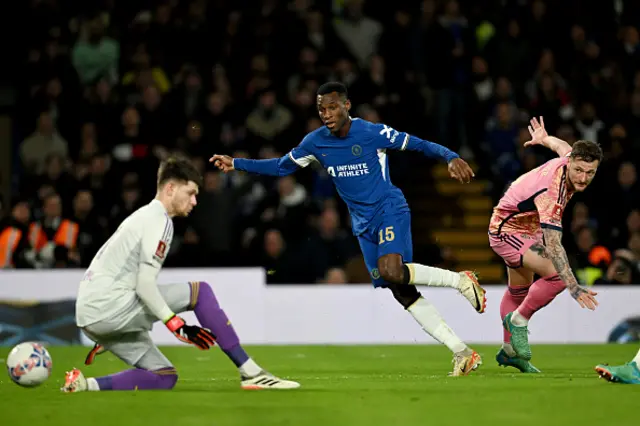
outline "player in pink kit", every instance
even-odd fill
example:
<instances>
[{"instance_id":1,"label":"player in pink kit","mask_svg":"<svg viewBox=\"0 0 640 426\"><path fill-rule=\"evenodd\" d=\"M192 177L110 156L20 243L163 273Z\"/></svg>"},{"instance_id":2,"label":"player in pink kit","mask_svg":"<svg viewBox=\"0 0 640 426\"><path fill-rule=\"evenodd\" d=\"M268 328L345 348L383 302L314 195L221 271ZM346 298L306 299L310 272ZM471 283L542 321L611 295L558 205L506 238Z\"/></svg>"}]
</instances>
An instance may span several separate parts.
<instances>
[{"instance_id":1,"label":"player in pink kit","mask_svg":"<svg viewBox=\"0 0 640 426\"><path fill-rule=\"evenodd\" d=\"M575 142L572 147L564 141L548 135L541 117L540 122L533 118L529 128L532 138L525 146L542 145L556 152L560 156L521 176L512 183L493 211L489 229L490 246L504 261L508 268L508 287L501 301L500 311L504 328L504 343L496 358L500 366L513 366L523 372L532 373L540 372L529 361L532 355L528 340L528 322L534 313L548 304L566 288L581 307L594 310L598 304L595 298L596 293L579 285L569 265L566 253L561 243L562 233L562 217L565 207L574 193L584 191L592 181L604 154L597 143L583 140ZM534 274L542 277L534 282Z\"/></svg>"}]
</instances>

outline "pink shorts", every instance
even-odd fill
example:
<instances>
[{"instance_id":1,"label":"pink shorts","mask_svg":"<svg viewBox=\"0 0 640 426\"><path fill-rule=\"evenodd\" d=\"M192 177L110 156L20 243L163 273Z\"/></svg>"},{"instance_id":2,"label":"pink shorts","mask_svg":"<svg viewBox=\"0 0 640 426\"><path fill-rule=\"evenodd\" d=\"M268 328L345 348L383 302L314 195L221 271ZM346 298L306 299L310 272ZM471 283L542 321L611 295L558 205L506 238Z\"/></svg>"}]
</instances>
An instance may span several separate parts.
<instances>
[{"instance_id":1,"label":"pink shorts","mask_svg":"<svg viewBox=\"0 0 640 426\"><path fill-rule=\"evenodd\" d=\"M522 267L523 257L524 253L535 243L542 243L542 239L537 236L523 233L501 233L497 235L489 234L490 247L502 258L507 266L514 269Z\"/></svg>"}]
</instances>

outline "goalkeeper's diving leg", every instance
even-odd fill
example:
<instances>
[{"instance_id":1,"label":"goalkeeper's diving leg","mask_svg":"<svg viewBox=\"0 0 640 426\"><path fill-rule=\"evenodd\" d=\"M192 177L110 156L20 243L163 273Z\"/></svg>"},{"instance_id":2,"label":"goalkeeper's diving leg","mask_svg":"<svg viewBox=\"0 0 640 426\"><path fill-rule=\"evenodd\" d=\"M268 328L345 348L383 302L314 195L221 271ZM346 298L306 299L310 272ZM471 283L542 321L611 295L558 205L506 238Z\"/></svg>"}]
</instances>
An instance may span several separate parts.
<instances>
[{"instance_id":1,"label":"goalkeeper's diving leg","mask_svg":"<svg viewBox=\"0 0 640 426\"><path fill-rule=\"evenodd\" d=\"M109 324L98 323L84 328L84 333L96 343L85 360L85 365L90 365L97 355L107 350L135 368L104 377L92 378L85 378L80 370L75 369L67 373L65 384L62 390L66 392L109 390L133 390L172 389L178 380L177 372L172 364L153 343L148 332L155 321L147 314L143 313L131 321L120 333L114 334L109 328ZM208 349L215 342L239 370L242 389L292 389L300 387L299 383L281 379L271 374L258 365L244 350L234 329L225 313L221 308L210 285L205 282L192 282L159 286L162 295L175 313L193 310L202 327L188 326L178 317L173 317L180 323L171 325L169 320L166 324L178 338L193 344L203 349ZM175 331L171 327L178 327Z\"/></svg>"}]
</instances>

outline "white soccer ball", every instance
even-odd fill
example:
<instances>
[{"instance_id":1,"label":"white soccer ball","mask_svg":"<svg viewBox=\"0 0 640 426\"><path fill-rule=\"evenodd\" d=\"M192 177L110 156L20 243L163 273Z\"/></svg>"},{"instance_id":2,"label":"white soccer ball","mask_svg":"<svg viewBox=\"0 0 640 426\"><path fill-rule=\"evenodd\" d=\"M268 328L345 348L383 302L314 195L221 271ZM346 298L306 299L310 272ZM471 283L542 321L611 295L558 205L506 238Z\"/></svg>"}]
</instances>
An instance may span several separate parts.
<instances>
[{"instance_id":1,"label":"white soccer ball","mask_svg":"<svg viewBox=\"0 0 640 426\"><path fill-rule=\"evenodd\" d=\"M33 342L25 342L19 344L12 349L8 356L6 361L8 374L15 383L21 386L28 387L35 387L45 382L50 376L52 365L52 360L50 355L46 348L41 344Z\"/></svg>"}]
</instances>

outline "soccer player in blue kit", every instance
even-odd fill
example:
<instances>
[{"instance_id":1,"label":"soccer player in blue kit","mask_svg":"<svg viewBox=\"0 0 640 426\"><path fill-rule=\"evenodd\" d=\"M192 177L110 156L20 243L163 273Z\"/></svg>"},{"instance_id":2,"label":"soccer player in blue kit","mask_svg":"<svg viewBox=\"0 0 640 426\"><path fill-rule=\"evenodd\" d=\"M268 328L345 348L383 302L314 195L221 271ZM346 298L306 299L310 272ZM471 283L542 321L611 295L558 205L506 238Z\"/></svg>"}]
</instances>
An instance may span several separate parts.
<instances>
[{"instance_id":1,"label":"soccer player in blue kit","mask_svg":"<svg viewBox=\"0 0 640 426\"><path fill-rule=\"evenodd\" d=\"M324 126L307 134L299 145L279 159L257 160L234 158L224 155L215 155L209 160L225 173L234 170L264 175L284 176L318 161L332 178L340 196L346 203L351 216L353 232L357 237L374 286L388 288L395 298L434 339L446 345L454 354L453 376L467 375L482 363L479 354L464 344L449 327L435 307L422 296L414 285L421 285L456 288L480 314L486 307L485 292L472 272L466 271L458 273L413 262L410 210L402 191L391 183L386 149L421 151L425 156L446 161L451 176L463 183L469 182L474 175L469 165L456 154L445 147L396 130L388 126L350 117L349 112L351 106L345 85L337 82L329 82L320 86L317 92L317 108Z\"/></svg>"}]
</instances>

